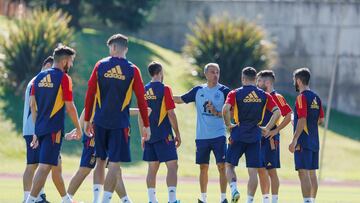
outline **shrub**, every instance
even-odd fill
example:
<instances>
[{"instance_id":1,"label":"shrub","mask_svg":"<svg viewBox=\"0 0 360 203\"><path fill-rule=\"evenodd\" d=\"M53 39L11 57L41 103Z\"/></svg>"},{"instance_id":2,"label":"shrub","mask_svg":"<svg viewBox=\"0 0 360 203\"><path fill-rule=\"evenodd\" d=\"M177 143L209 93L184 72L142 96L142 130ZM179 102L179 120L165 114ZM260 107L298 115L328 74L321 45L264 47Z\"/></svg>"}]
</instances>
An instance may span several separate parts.
<instances>
[{"instance_id":1,"label":"shrub","mask_svg":"<svg viewBox=\"0 0 360 203\"><path fill-rule=\"evenodd\" d=\"M221 69L220 80L222 83L231 87L238 87L241 83L241 70L247 66L251 66L259 70L266 68L271 68L274 63L276 58L275 45L272 43L266 40L265 30L256 24L242 19L240 20L235 20L225 17L218 18L212 17L208 21L203 18L198 18L195 24L191 25L192 34L187 35L187 40L183 49L185 54L192 59L194 63L198 66L198 76L204 79L203 68L207 63L212 62L218 63Z\"/></svg>"}]
</instances>

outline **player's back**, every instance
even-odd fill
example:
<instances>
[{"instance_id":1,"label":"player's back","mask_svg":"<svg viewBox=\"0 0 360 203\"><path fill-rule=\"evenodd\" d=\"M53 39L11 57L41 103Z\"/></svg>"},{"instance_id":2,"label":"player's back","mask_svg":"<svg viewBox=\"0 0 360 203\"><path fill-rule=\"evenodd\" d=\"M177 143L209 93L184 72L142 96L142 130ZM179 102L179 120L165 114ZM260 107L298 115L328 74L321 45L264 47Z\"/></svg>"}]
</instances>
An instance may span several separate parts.
<instances>
[{"instance_id":1,"label":"player's back","mask_svg":"<svg viewBox=\"0 0 360 203\"><path fill-rule=\"evenodd\" d=\"M96 124L109 129L124 128L129 127L129 105L131 101L132 91L132 87L134 76L134 65L130 62L124 58L112 57L108 57L101 60L97 63L97 85L98 85L96 94L97 102L94 120Z\"/></svg>"},{"instance_id":2,"label":"player's back","mask_svg":"<svg viewBox=\"0 0 360 203\"><path fill-rule=\"evenodd\" d=\"M305 90L297 97L296 102L296 112L294 116L294 129L296 128L299 117L299 110L304 109L306 117L306 124L303 131L300 136L298 142L303 147L312 150L317 151L319 148L319 142L318 123L319 119L323 113L321 101L320 97L317 94L310 90Z\"/></svg>"},{"instance_id":3,"label":"player's back","mask_svg":"<svg viewBox=\"0 0 360 203\"><path fill-rule=\"evenodd\" d=\"M64 128L64 118L65 112L63 96L63 90L61 86L62 81L65 74L64 72L57 68L50 68L50 69L40 72L36 77L34 81L33 87L37 106L37 116L35 124L35 131L36 135L40 136L49 133L56 132L59 130Z\"/></svg>"},{"instance_id":4,"label":"player's back","mask_svg":"<svg viewBox=\"0 0 360 203\"><path fill-rule=\"evenodd\" d=\"M163 139L172 134L172 130L170 122L167 113L166 99L165 97L166 91L170 91L169 88L160 82L151 82L145 85L145 98L149 107L151 108L151 113L149 117L151 133L151 137L148 143L152 143Z\"/></svg>"},{"instance_id":5,"label":"player's back","mask_svg":"<svg viewBox=\"0 0 360 203\"><path fill-rule=\"evenodd\" d=\"M259 126L262 122L264 114L266 109L267 97L266 93L262 90L252 85L244 86L235 90L235 95L234 116L234 121L240 125L234 128L231 133L233 135L232 139L250 143L261 139L261 131Z\"/></svg>"}]
</instances>

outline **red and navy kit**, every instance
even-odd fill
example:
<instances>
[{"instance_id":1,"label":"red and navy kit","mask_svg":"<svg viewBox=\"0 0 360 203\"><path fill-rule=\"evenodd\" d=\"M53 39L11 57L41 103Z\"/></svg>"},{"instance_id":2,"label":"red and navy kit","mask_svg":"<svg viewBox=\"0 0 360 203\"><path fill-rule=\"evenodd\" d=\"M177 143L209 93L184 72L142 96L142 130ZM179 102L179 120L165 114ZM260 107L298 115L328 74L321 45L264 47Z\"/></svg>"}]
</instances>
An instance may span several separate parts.
<instances>
[{"instance_id":1,"label":"red and navy kit","mask_svg":"<svg viewBox=\"0 0 360 203\"><path fill-rule=\"evenodd\" d=\"M89 137L84 134L83 135L83 149L80 162L80 167L84 167L93 169L94 168L96 163L95 148L95 137Z\"/></svg>"},{"instance_id":2,"label":"red and navy kit","mask_svg":"<svg viewBox=\"0 0 360 203\"><path fill-rule=\"evenodd\" d=\"M151 137L149 141L145 142L145 144L143 156L143 160L148 161L157 161L164 162L172 160L177 160L177 155L174 138L170 121L167 114L169 110L175 109L175 104L172 95L170 87L166 86L160 82L149 82L145 87L145 98L149 107L152 109L151 113L149 117L151 133Z\"/></svg>"},{"instance_id":3,"label":"red and navy kit","mask_svg":"<svg viewBox=\"0 0 360 203\"><path fill-rule=\"evenodd\" d=\"M262 160L260 148L261 132L260 126L262 125L266 109L267 110L272 111L276 105L271 96L271 95L252 85L248 85L234 90L229 93L227 97L226 103L231 105L234 111L234 120L237 125L236 127L232 128L231 132L229 145L227 153L226 161L232 165L237 166L239 160L243 153L245 153L246 159L246 164L248 168L260 168L262 165Z\"/></svg>"},{"instance_id":4,"label":"red and navy kit","mask_svg":"<svg viewBox=\"0 0 360 203\"><path fill-rule=\"evenodd\" d=\"M61 146L64 128L65 110L65 100L70 102L73 100L72 89L72 82L70 76L69 76L58 68L51 68L41 72L35 78L31 91L31 95L35 97L37 108L37 115L35 125L35 134L39 137L40 149L40 153L39 162L52 165L57 165L59 155Z\"/></svg>"},{"instance_id":5,"label":"red and navy kit","mask_svg":"<svg viewBox=\"0 0 360 203\"><path fill-rule=\"evenodd\" d=\"M298 139L297 144L295 151L295 166L296 170L300 169L304 169L311 170L318 169L319 149L319 140L318 123L319 119L324 117L324 113L321 100L318 95L313 92L309 90L305 90L297 97L295 105L296 111L294 114L294 132L296 128L299 118L306 118L306 124L303 130Z\"/></svg>"},{"instance_id":6,"label":"red and navy kit","mask_svg":"<svg viewBox=\"0 0 360 203\"><path fill-rule=\"evenodd\" d=\"M280 168L280 135L279 133L274 136L275 137L269 138L262 137L261 144L261 148L263 159L263 166L267 168L267 169ZM270 94L278 107L283 117L287 115L292 112L292 111L290 107L283 96L275 91L272 91ZM266 126L266 124L270 121L271 117L273 114L270 110L266 110L262 126ZM273 130L277 127L276 125L271 129Z\"/></svg>"},{"instance_id":7,"label":"red and navy kit","mask_svg":"<svg viewBox=\"0 0 360 203\"><path fill-rule=\"evenodd\" d=\"M124 58L112 57L108 57L97 62L92 73L88 83L88 87L85 104L85 121L90 121L93 105L95 105L94 123L96 156L104 160L108 157L110 162L128 162L132 159L130 157L129 132L130 122L129 107L133 90L136 96L139 109L145 127L149 126L147 106L144 96L144 87L139 69L133 64Z\"/></svg>"}]
</instances>

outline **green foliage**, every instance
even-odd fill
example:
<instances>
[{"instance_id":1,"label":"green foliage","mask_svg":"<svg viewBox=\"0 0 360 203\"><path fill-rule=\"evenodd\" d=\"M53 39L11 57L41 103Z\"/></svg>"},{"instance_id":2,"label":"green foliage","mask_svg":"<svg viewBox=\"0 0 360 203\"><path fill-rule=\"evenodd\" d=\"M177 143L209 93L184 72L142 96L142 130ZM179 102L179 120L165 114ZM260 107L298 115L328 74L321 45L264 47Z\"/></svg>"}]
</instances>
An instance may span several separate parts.
<instances>
[{"instance_id":1,"label":"green foliage","mask_svg":"<svg viewBox=\"0 0 360 203\"><path fill-rule=\"evenodd\" d=\"M72 38L73 32L68 26L68 22L70 21L70 17L64 14L60 11L52 10L48 11L44 10L34 10L33 12L23 19L12 21L9 30L8 36L1 36L0 41L1 52L4 56L0 62L2 71L4 72L1 80L4 84L12 89L16 89L22 91L24 84L40 71L43 60L48 56L51 55L58 43L69 44Z\"/></svg>"},{"instance_id":2,"label":"green foliage","mask_svg":"<svg viewBox=\"0 0 360 203\"><path fill-rule=\"evenodd\" d=\"M265 39L266 37L265 30L254 23L243 20L236 20L226 17L212 18L207 21L203 18L197 19L196 23L190 26L193 34L187 36L187 42L183 49L185 54L191 58L198 67L199 77L204 78L203 69L204 65L210 62L218 63L221 69L220 80L222 83L231 87L238 87L241 82L241 70L247 66L251 66L259 70L266 68L271 68L276 59L275 45Z\"/></svg>"},{"instance_id":3,"label":"green foliage","mask_svg":"<svg viewBox=\"0 0 360 203\"><path fill-rule=\"evenodd\" d=\"M105 1L91 0L87 0L92 6L92 13L96 15L106 23L109 24L109 23L117 25L119 24L125 28L131 30L137 30L142 27L146 22L151 12L151 10L160 0L111 0Z\"/></svg>"}]
</instances>

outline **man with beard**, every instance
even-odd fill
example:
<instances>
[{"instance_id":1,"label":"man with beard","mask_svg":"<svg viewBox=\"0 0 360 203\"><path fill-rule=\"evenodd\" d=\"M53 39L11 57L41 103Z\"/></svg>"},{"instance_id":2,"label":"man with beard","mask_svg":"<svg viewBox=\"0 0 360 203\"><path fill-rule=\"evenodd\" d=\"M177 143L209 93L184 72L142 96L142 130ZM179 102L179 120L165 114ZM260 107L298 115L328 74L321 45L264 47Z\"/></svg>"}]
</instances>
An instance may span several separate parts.
<instances>
[{"instance_id":1,"label":"man with beard","mask_svg":"<svg viewBox=\"0 0 360 203\"><path fill-rule=\"evenodd\" d=\"M58 163L64 130L65 108L67 112L76 128L76 130L72 135L75 139L80 139L82 132L78 118L77 110L73 101L72 88L72 82L70 77L67 73L72 66L75 55L75 51L71 48L66 46L59 46L53 52L54 63L53 67L39 73L34 80L31 91L30 104L32 117L35 123L35 133L31 145L34 149L39 145L39 166L34 178L30 195L26 202L31 203L35 202L40 191L43 187L50 170L58 165ZM69 195L65 194L62 197L62 202L71 203L72 199Z\"/></svg>"},{"instance_id":2,"label":"man with beard","mask_svg":"<svg viewBox=\"0 0 360 203\"><path fill-rule=\"evenodd\" d=\"M316 171L319 167L319 138L318 125L324 122L324 112L322 106L321 100L317 94L310 90L309 86L310 76L311 74L309 68L301 68L294 71L293 76L294 85L296 90L299 94L296 99L294 117L294 134L293 139L289 147L290 152L294 154L295 164L295 168L298 172L301 184L302 194L304 199L304 203L314 203L317 193L318 186L316 174Z\"/></svg>"},{"instance_id":3,"label":"man with beard","mask_svg":"<svg viewBox=\"0 0 360 203\"><path fill-rule=\"evenodd\" d=\"M263 195L263 203L270 203L270 194L269 196L270 187L271 185L272 197L272 203L278 203L279 180L276 169L280 167L280 136L279 131L286 127L291 120L291 115L292 111L290 107L283 96L274 90L275 75L272 70L262 70L257 75L257 86L265 91L271 95L274 101L279 108L282 116L284 117L283 121L274 126L269 133L268 137L262 137L261 144L261 149L263 161L263 168L258 169L261 190ZM262 126L265 126L269 121L272 115L272 112L266 110Z\"/></svg>"}]
</instances>

